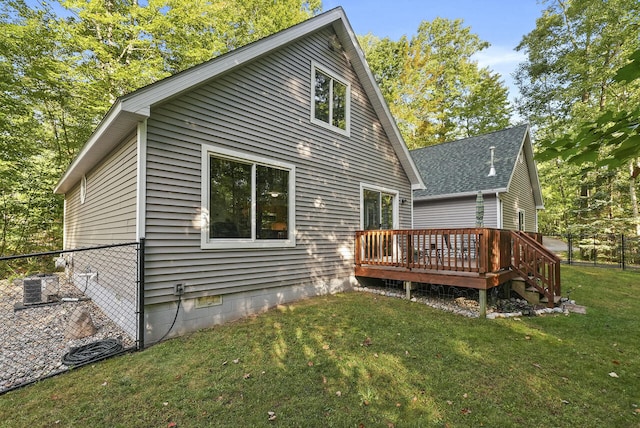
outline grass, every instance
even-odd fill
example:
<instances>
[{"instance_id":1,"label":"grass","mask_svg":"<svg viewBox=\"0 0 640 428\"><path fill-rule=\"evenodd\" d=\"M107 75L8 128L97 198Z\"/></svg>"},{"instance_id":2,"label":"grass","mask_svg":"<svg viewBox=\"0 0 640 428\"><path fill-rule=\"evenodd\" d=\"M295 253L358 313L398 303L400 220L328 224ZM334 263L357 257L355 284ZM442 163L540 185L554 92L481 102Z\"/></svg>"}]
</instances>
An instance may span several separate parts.
<instances>
[{"instance_id":1,"label":"grass","mask_svg":"<svg viewBox=\"0 0 640 428\"><path fill-rule=\"evenodd\" d=\"M209 426L354 427L463 427L476 426L499 427L524 426L541 427L627 427L640 426L640 299L640 274L615 270L564 266L562 274L565 291L571 289L571 298L588 307L587 315L560 315L531 318L489 320L464 318L415 303L363 293L349 293L311 299L269 311L261 315L164 342L149 349L79 369L0 396L0 426L193 427ZM276 414L270 422L268 412Z\"/></svg>"}]
</instances>

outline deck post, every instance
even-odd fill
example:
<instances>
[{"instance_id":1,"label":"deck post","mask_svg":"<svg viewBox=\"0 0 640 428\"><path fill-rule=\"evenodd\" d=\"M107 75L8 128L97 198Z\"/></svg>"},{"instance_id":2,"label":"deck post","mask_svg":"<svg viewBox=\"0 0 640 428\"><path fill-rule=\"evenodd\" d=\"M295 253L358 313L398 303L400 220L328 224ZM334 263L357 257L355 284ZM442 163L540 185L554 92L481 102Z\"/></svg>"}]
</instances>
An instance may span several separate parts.
<instances>
[{"instance_id":1,"label":"deck post","mask_svg":"<svg viewBox=\"0 0 640 428\"><path fill-rule=\"evenodd\" d=\"M479 292L479 309L480 313L479 314L480 318L486 318L487 306L487 290L485 289L480 289Z\"/></svg>"},{"instance_id":2,"label":"deck post","mask_svg":"<svg viewBox=\"0 0 640 428\"><path fill-rule=\"evenodd\" d=\"M411 295L412 283L411 281L405 281L404 283L406 295L406 299L409 300L411 299Z\"/></svg>"}]
</instances>

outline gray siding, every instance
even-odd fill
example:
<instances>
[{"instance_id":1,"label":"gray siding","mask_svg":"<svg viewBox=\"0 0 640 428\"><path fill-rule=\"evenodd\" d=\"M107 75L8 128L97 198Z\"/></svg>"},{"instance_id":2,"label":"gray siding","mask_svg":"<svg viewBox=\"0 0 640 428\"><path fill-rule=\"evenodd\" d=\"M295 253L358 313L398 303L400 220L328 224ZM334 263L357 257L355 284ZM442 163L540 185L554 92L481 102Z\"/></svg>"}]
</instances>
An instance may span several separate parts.
<instances>
[{"instance_id":1,"label":"gray siding","mask_svg":"<svg viewBox=\"0 0 640 428\"><path fill-rule=\"evenodd\" d=\"M325 30L234 71L152 110L148 125L146 223L146 304L150 305L176 301L172 288L177 281L187 283L186 308L190 299L207 295L246 292L274 287L285 287L272 291L278 294L291 287L301 287L305 293L317 294L343 288L353 282L353 256L354 234L360 223L360 182L398 190L401 198L410 199L410 184L355 74L343 56L329 50L326 43L332 32ZM296 246L292 248L227 250L204 250L200 249L201 169L201 147L203 143L290 163L296 166ZM347 137L310 123L311 64L312 60L351 83L351 135ZM151 321L157 326L173 317L173 305L160 305L147 311ZM411 224L409 203L400 206L401 227L408 228ZM221 308L207 311L210 323L223 311L234 311ZM202 326L194 321L188 329Z\"/></svg>"},{"instance_id":2,"label":"gray siding","mask_svg":"<svg viewBox=\"0 0 640 428\"><path fill-rule=\"evenodd\" d=\"M464 228L476 226L476 196L469 196L467 197L454 198L426 201L416 201L414 204L414 228ZM495 195L484 195L484 227L489 227L493 228L497 227L497 211Z\"/></svg>"},{"instance_id":3,"label":"gray siding","mask_svg":"<svg viewBox=\"0 0 640 428\"><path fill-rule=\"evenodd\" d=\"M503 202L503 228L507 229L516 230L518 223L518 209L523 209L525 212L525 231L536 232L536 208L527 163L523 161L521 163L522 156L516 162L513 176L510 183L507 193L500 196Z\"/></svg>"},{"instance_id":4,"label":"gray siding","mask_svg":"<svg viewBox=\"0 0 640 428\"><path fill-rule=\"evenodd\" d=\"M100 165L86 175L87 181L87 190L84 204L80 204L80 182L65 196L65 248L70 249L136 241L136 197L137 163L136 137L132 136L115 149ZM67 272L72 283L95 303L133 339L136 335L136 248L132 246L113 250L107 249L75 252L67 255L68 261Z\"/></svg>"},{"instance_id":5,"label":"gray siding","mask_svg":"<svg viewBox=\"0 0 640 428\"><path fill-rule=\"evenodd\" d=\"M87 190L84 204L80 204L80 183L76 184L71 191L65 195L65 247L69 248L127 242L133 242L136 238L136 177L137 173L136 148L136 137L132 136L125 141L97 167L86 175L87 181Z\"/></svg>"}]
</instances>

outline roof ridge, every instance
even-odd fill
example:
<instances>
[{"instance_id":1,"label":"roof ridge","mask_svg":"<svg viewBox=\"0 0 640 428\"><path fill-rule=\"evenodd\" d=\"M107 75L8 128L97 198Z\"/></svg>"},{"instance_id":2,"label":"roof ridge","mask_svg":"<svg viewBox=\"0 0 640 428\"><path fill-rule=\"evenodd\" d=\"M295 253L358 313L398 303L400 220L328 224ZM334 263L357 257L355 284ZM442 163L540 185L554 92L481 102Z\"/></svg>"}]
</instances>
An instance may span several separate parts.
<instances>
[{"instance_id":1,"label":"roof ridge","mask_svg":"<svg viewBox=\"0 0 640 428\"><path fill-rule=\"evenodd\" d=\"M525 123L516 125L482 134L479 134L474 136L457 139L434 144L424 147L417 148L415 149L411 149L410 152L416 152L438 146L438 147L452 143L456 143L468 140L474 139L491 135L497 133L505 132L516 128L523 127L529 127L529 123Z\"/></svg>"}]
</instances>

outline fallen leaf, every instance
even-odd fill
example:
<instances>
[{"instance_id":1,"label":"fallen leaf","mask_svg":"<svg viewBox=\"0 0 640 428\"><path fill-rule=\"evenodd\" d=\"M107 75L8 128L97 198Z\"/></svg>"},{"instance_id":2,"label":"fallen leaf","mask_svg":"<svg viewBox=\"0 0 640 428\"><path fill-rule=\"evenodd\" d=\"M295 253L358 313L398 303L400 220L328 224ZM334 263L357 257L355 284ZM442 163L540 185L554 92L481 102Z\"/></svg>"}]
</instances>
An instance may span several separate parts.
<instances>
[{"instance_id":1,"label":"fallen leaf","mask_svg":"<svg viewBox=\"0 0 640 428\"><path fill-rule=\"evenodd\" d=\"M448 405L452 405L454 403L450 400L448 400L446 401Z\"/></svg>"},{"instance_id":2,"label":"fallen leaf","mask_svg":"<svg viewBox=\"0 0 640 428\"><path fill-rule=\"evenodd\" d=\"M566 400L561 400L562 403L566 405L570 404L570 402Z\"/></svg>"},{"instance_id":3,"label":"fallen leaf","mask_svg":"<svg viewBox=\"0 0 640 428\"><path fill-rule=\"evenodd\" d=\"M245 373L243 376L244 379L249 379L251 376L251 374L249 373Z\"/></svg>"},{"instance_id":4,"label":"fallen leaf","mask_svg":"<svg viewBox=\"0 0 640 428\"><path fill-rule=\"evenodd\" d=\"M525 340L531 340L531 336L527 335L525 336Z\"/></svg>"},{"instance_id":5,"label":"fallen leaf","mask_svg":"<svg viewBox=\"0 0 640 428\"><path fill-rule=\"evenodd\" d=\"M371 403L367 400L364 400L363 403L366 407L367 406Z\"/></svg>"},{"instance_id":6,"label":"fallen leaf","mask_svg":"<svg viewBox=\"0 0 640 428\"><path fill-rule=\"evenodd\" d=\"M313 361L308 361L307 365L310 367L314 365Z\"/></svg>"},{"instance_id":7,"label":"fallen leaf","mask_svg":"<svg viewBox=\"0 0 640 428\"><path fill-rule=\"evenodd\" d=\"M163 402L163 406L168 406L169 403L167 402Z\"/></svg>"},{"instance_id":8,"label":"fallen leaf","mask_svg":"<svg viewBox=\"0 0 640 428\"><path fill-rule=\"evenodd\" d=\"M616 365L620 365L620 362L617 360L613 360L612 363Z\"/></svg>"},{"instance_id":9,"label":"fallen leaf","mask_svg":"<svg viewBox=\"0 0 640 428\"><path fill-rule=\"evenodd\" d=\"M342 394L341 391L336 391L336 396L341 397Z\"/></svg>"},{"instance_id":10,"label":"fallen leaf","mask_svg":"<svg viewBox=\"0 0 640 428\"><path fill-rule=\"evenodd\" d=\"M414 402L416 402L418 400L417 396L414 396L412 400Z\"/></svg>"},{"instance_id":11,"label":"fallen leaf","mask_svg":"<svg viewBox=\"0 0 640 428\"><path fill-rule=\"evenodd\" d=\"M613 378L617 378L620 376L616 375L618 374L614 372L610 372L609 375L609 376Z\"/></svg>"},{"instance_id":12,"label":"fallen leaf","mask_svg":"<svg viewBox=\"0 0 640 428\"><path fill-rule=\"evenodd\" d=\"M537 368L540 369L542 369L541 365L536 363L533 363L532 365Z\"/></svg>"},{"instance_id":13,"label":"fallen leaf","mask_svg":"<svg viewBox=\"0 0 640 428\"><path fill-rule=\"evenodd\" d=\"M238 359L234 359L233 362L233 363L238 364L240 361L239 357Z\"/></svg>"},{"instance_id":14,"label":"fallen leaf","mask_svg":"<svg viewBox=\"0 0 640 428\"><path fill-rule=\"evenodd\" d=\"M377 353L373 353L375 354L373 355L376 359L377 358L379 357Z\"/></svg>"},{"instance_id":15,"label":"fallen leaf","mask_svg":"<svg viewBox=\"0 0 640 428\"><path fill-rule=\"evenodd\" d=\"M396 405L396 407L401 407L401 403L397 402Z\"/></svg>"},{"instance_id":16,"label":"fallen leaf","mask_svg":"<svg viewBox=\"0 0 640 428\"><path fill-rule=\"evenodd\" d=\"M221 364L224 366L228 364L228 361L225 361Z\"/></svg>"},{"instance_id":17,"label":"fallen leaf","mask_svg":"<svg viewBox=\"0 0 640 428\"><path fill-rule=\"evenodd\" d=\"M467 398L468 396L467 392L466 394L465 392L463 395L463 398Z\"/></svg>"},{"instance_id":18,"label":"fallen leaf","mask_svg":"<svg viewBox=\"0 0 640 428\"><path fill-rule=\"evenodd\" d=\"M177 423L175 422L169 422L167 426L169 428L173 428L177 427Z\"/></svg>"},{"instance_id":19,"label":"fallen leaf","mask_svg":"<svg viewBox=\"0 0 640 428\"><path fill-rule=\"evenodd\" d=\"M405 355L409 356L407 355L409 355L409 351L405 351Z\"/></svg>"},{"instance_id":20,"label":"fallen leaf","mask_svg":"<svg viewBox=\"0 0 640 428\"><path fill-rule=\"evenodd\" d=\"M388 422L387 425L388 428L395 428L395 424L391 422Z\"/></svg>"},{"instance_id":21,"label":"fallen leaf","mask_svg":"<svg viewBox=\"0 0 640 428\"><path fill-rule=\"evenodd\" d=\"M326 350L330 349L330 345L326 344L324 344L322 348L325 350Z\"/></svg>"},{"instance_id":22,"label":"fallen leaf","mask_svg":"<svg viewBox=\"0 0 640 428\"><path fill-rule=\"evenodd\" d=\"M106 381L102 383L101 386L107 386L108 383Z\"/></svg>"},{"instance_id":23,"label":"fallen leaf","mask_svg":"<svg viewBox=\"0 0 640 428\"><path fill-rule=\"evenodd\" d=\"M367 337L362 343L362 345L366 346L370 346L372 343L372 342L371 338Z\"/></svg>"},{"instance_id":24,"label":"fallen leaf","mask_svg":"<svg viewBox=\"0 0 640 428\"><path fill-rule=\"evenodd\" d=\"M322 376L322 383L325 384L327 383L327 378L324 376Z\"/></svg>"},{"instance_id":25,"label":"fallen leaf","mask_svg":"<svg viewBox=\"0 0 640 428\"><path fill-rule=\"evenodd\" d=\"M363 423L359 423L358 428L365 428L365 425Z\"/></svg>"},{"instance_id":26,"label":"fallen leaf","mask_svg":"<svg viewBox=\"0 0 640 428\"><path fill-rule=\"evenodd\" d=\"M268 413L268 420L271 421L275 420L277 416L276 416L275 412L271 411L266 412Z\"/></svg>"},{"instance_id":27,"label":"fallen leaf","mask_svg":"<svg viewBox=\"0 0 640 428\"><path fill-rule=\"evenodd\" d=\"M463 408L461 411L461 413L466 415L472 413L470 409L467 408Z\"/></svg>"},{"instance_id":28,"label":"fallen leaf","mask_svg":"<svg viewBox=\"0 0 640 428\"><path fill-rule=\"evenodd\" d=\"M640 409L638 408L637 408L633 411L636 413L640 413Z\"/></svg>"}]
</instances>

